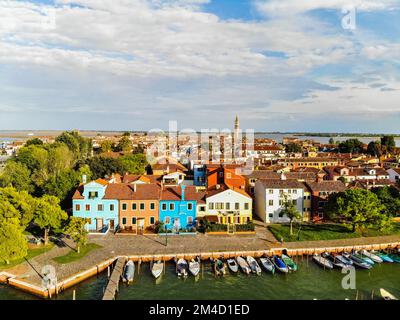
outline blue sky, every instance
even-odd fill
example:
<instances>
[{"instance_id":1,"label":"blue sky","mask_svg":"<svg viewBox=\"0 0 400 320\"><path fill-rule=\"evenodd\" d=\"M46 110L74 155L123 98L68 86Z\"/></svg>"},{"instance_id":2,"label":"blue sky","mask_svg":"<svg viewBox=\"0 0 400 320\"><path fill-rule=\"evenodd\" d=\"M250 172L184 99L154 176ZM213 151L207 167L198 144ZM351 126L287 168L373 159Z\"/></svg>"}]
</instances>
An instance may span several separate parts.
<instances>
[{"instance_id":1,"label":"blue sky","mask_svg":"<svg viewBox=\"0 0 400 320\"><path fill-rule=\"evenodd\" d=\"M37 0L33 1L0 1L0 129L64 129L137 130L168 127L168 120L177 120L179 128L230 128L237 113L243 127L259 131L370 132L400 132L397 125L400 117L400 2L396 0L118 0L111 1L85 0ZM343 28L342 19L350 17L353 29Z\"/></svg>"}]
</instances>

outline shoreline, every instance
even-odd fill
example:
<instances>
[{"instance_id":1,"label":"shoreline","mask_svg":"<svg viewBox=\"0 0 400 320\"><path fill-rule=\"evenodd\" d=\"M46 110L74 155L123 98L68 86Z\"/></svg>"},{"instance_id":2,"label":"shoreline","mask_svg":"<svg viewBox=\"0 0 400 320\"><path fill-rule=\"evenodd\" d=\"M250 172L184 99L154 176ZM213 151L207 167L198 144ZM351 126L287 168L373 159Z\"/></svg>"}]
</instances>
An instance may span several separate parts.
<instances>
[{"instance_id":1,"label":"shoreline","mask_svg":"<svg viewBox=\"0 0 400 320\"><path fill-rule=\"evenodd\" d=\"M6 271L0 272L0 282L40 298L48 299L94 276L99 274L111 266L120 258L140 263L145 262L150 262L154 260L170 261L176 258L192 259L198 257L202 260L208 260L211 258L217 258L222 257L226 259L239 256L245 256L249 255L257 258L265 255L282 254L282 250L287 250L288 255L293 256L300 256L318 254L325 252L339 252L357 250L375 250L394 249L400 247L400 241L384 243L335 246L314 246L316 247L300 246L298 248L287 246L275 247L263 250L249 250L227 251L193 252L187 252L163 254L125 255L115 256L104 261L76 274L74 274L60 281L55 285L48 289L29 282L24 279L20 279L15 275Z\"/></svg>"}]
</instances>

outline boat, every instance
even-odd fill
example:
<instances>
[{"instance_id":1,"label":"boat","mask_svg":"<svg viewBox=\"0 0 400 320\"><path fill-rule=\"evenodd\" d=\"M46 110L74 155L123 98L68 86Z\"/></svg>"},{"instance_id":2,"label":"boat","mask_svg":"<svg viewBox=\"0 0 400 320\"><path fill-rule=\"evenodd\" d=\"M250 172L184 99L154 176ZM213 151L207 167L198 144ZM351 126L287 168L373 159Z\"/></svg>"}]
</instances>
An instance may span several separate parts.
<instances>
[{"instance_id":1,"label":"boat","mask_svg":"<svg viewBox=\"0 0 400 320\"><path fill-rule=\"evenodd\" d=\"M250 267L253 273L257 273L255 274L260 275L262 271L256 260L252 257L251 256L247 256L246 260Z\"/></svg>"},{"instance_id":2,"label":"boat","mask_svg":"<svg viewBox=\"0 0 400 320\"><path fill-rule=\"evenodd\" d=\"M123 277L123 281L128 283L128 284L133 281L135 270L135 265L133 261L131 260L129 260L126 264L124 268Z\"/></svg>"},{"instance_id":3,"label":"boat","mask_svg":"<svg viewBox=\"0 0 400 320\"><path fill-rule=\"evenodd\" d=\"M328 260L332 263L334 267L341 268L341 269L347 266L348 265L339 260L334 256L327 252L325 252L321 254L322 257Z\"/></svg>"},{"instance_id":4,"label":"boat","mask_svg":"<svg viewBox=\"0 0 400 320\"><path fill-rule=\"evenodd\" d=\"M288 273L289 271L288 267L286 265L278 256L274 255L272 258L272 261L276 269L283 273Z\"/></svg>"},{"instance_id":5,"label":"boat","mask_svg":"<svg viewBox=\"0 0 400 320\"><path fill-rule=\"evenodd\" d=\"M353 257L354 256L360 259L365 261L366 262L371 265L374 265L375 264L373 260L369 258L368 257L361 254L356 251L353 253Z\"/></svg>"},{"instance_id":6,"label":"boat","mask_svg":"<svg viewBox=\"0 0 400 320\"><path fill-rule=\"evenodd\" d=\"M177 261L176 270L179 278L180 277L187 277L188 275L188 264L186 260L182 258Z\"/></svg>"},{"instance_id":7,"label":"boat","mask_svg":"<svg viewBox=\"0 0 400 320\"><path fill-rule=\"evenodd\" d=\"M268 272L271 272L273 275L275 272L275 267L270 258L266 257L262 257L261 259L260 257L260 263L263 268Z\"/></svg>"},{"instance_id":8,"label":"boat","mask_svg":"<svg viewBox=\"0 0 400 320\"><path fill-rule=\"evenodd\" d=\"M372 265L366 262L362 259L360 259L355 256L351 254L346 252L347 253L343 253L343 257L344 256L347 258L352 260L354 265L360 268L365 269L371 269L372 267Z\"/></svg>"},{"instance_id":9,"label":"boat","mask_svg":"<svg viewBox=\"0 0 400 320\"><path fill-rule=\"evenodd\" d=\"M384 260L380 257L379 256L367 251L368 250L362 250L360 253L364 256L365 256L369 258L375 262L376 263L382 263L383 261Z\"/></svg>"},{"instance_id":10,"label":"boat","mask_svg":"<svg viewBox=\"0 0 400 320\"><path fill-rule=\"evenodd\" d=\"M394 262L393 259L390 258L388 254L382 252L376 251L372 251L372 253L378 256L385 262L392 263Z\"/></svg>"},{"instance_id":11,"label":"boat","mask_svg":"<svg viewBox=\"0 0 400 320\"><path fill-rule=\"evenodd\" d=\"M397 298L386 290L382 288L380 290L381 296L382 296L384 300L398 300Z\"/></svg>"},{"instance_id":12,"label":"boat","mask_svg":"<svg viewBox=\"0 0 400 320\"><path fill-rule=\"evenodd\" d=\"M391 253L393 254L388 254L389 258L391 258L394 262L399 263L400 263L400 256L396 254L395 254Z\"/></svg>"},{"instance_id":13,"label":"boat","mask_svg":"<svg viewBox=\"0 0 400 320\"><path fill-rule=\"evenodd\" d=\"M163 271L164 267L163 261L159 260L157 262L153 263L151 271L152 274L156 279L160 277Z\"/></svg>"},{"instance_id":14,"label":"boat","mask_svg":"<svg viewBox=\"0 0 400 320\"><path fill-rule=\"evenodd\" d=\"M238 265L235 259L228 259L227 262L228 267L231 272L236 273L238 272Z\"/></svg>"},{"instance_id":15,"label":"boat","mask_svg":"<svg viewBox=\"0 0 400 320\"><path fill-rule=\"evenodd\" d=\"M351 266L353 265L353 261L350 259L340 254L332 254L332 255L335 259L336 260L346 265L347 266Z\"/></svg>"},{"instance_id":16,"label":"boat","mask_svg":"<svg viewBox=\"0 0 400 320\"><path fill-rule=\"evenodd\" d=\"M196 277L199 274L200 270L200 265L198 257L195 261L195 259L192 259L189 263L189 270L192 275Z\"/></svg>"},{"instance_id":17,"label":"boat","mask_svg":"<svg viewBox=\"0 0 400 320\"><path fill-rule=\"evenodd\" d=\"M288 267L289 271L297 271L298 267L296 263L287 255L286 254L282 254L281 259L282 257L282 260L286 265Z\"/></svg>"},{"instance_id":18,"label":"boat","mask_svg":"<svg viewBox=\"0 0 400 320\"><path fill-rule=\"evenodd\" d=\"M334 267L333 263L326 258L320 255L314 254L313 256L313 260L319 265L325 268L329 269L333 269Z\"/></svg>"},{"instance_id":19,"label":"boat","mask_svg":"<svg viewBox=\"0 0 400 320\"><path fill-rule=\"evenodd\" d=\"M222 276L226 274L226 268L224 262L223 263L222 259L217 259L213 261L214 265L214 270L216 275L218 276Z\"/></svg>"},{"instance_id":20,"label":"boat","mask_svg":"<svg viewBox=\"0 0 400 320\"><path fill-rule=\"evenodd\" d=\"M237 262L241 269L245 274L250 274L251 270L249 266L244 258L239 256L239 257L236 258Z\"/></svg>"}]
</instances>

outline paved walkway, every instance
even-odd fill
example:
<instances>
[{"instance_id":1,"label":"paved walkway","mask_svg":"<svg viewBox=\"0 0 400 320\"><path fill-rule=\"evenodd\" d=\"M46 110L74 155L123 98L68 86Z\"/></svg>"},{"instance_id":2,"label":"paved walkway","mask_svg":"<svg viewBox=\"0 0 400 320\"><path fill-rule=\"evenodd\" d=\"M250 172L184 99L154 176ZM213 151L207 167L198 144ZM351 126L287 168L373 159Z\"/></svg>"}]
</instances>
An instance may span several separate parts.
<instances>
[{"instance_id":1,"label":"paved walkway","mask_svg":"<svg viewBox=\"0 0 400 320\"><path fill-rule=\"evenodd\" d=\"M64 246L57 246L51 250L26 262L6 271L16 274L20 278L35 284L41 284L41 271L44 266L51 265L55 267L58 281L78 273L109 259L121 255L138 255L196 253L209 252L238 251L255 251L283 247L292 249L299 248L310 248L375 244L400 241L400 236L392 236L322 241L308 241L285 243L282 246L264 226L256 225L256 235L248 235L220 236L199 234L195 236L152 236L135 236L129 235L125 236L109 234L105 236L90 236L90 242L100 244L102 248L91 251L88 255L75 262L67 264L58 264L52 259L69 252L74 245L71 241L67 240Z\"/></svg>"}]
</instances>

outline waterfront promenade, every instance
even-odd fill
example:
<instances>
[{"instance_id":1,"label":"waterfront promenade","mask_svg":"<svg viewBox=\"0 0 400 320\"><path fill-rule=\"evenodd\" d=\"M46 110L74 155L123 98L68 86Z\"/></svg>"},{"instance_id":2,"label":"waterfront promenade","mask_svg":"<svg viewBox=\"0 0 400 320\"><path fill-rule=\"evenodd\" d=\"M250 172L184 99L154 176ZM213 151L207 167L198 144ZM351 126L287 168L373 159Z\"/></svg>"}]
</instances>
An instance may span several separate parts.
<instances>
[{"instance_id":1,"label":"waterfront promenade","mask_svg":"<svg viewBox=\"0 0 400 320\"><path fill-rule=\"evenodd\" d=\"M256 251L268 250L272 248L286 248L290 249L311 248L322 248L391 243L400 242L400 236L390 236L320 241L289 242L281 245L265 227L257 226L255 235L237 235L233 236L221 235L207 235L199 234L195 236L168 236L167 240L165 236L125 236L109 234L105 236L90 236L90 242L98 244L103 247L92 251L79 260L66 264L59 264L52 259L66 254L75 246L70 240L66 240L64 246L55 246L52 250L5 271L17 276L17 279L40 287L42 283L42 270L44 266L51 265L55 268L58 281L63 280L116 257L120 256L161 255L215 252Z\"/></svg>"}]
</instances>

